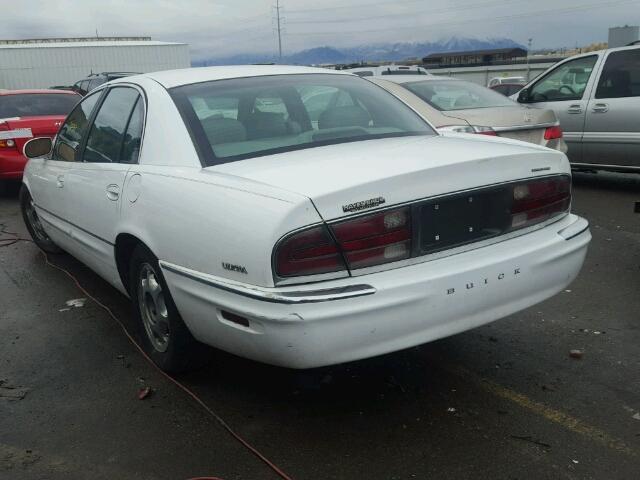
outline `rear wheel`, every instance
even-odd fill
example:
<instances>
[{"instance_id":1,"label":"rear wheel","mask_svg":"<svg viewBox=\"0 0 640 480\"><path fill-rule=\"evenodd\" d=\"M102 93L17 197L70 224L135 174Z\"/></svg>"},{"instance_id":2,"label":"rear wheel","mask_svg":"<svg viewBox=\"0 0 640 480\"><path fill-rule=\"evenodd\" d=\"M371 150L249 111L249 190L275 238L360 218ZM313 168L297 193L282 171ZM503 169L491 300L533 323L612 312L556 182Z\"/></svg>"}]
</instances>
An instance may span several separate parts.
<instances>
[{"instance_id":1,"label":"rear wheel","mask_svg":"<svg viewBox=\"0 0 640 480\"><path fill-rule=\"evenodd\" d=\"M201 357L202 347L193 337L182 320L168 289L159 266L157 258L144 246L140 245L134 250L130 264L129 281L131 298L133 303L143 348L147 354L161 369L171 372L178 372L187 370L195 367Z\"/></svg>"},{"instance_id":2,"label":"rear wheel","mask_svg":"<svg viewBox=\"0 0 640 480\"><path fill-rule=\"evenodd\" d=\"M28 230L35 244L42 250L48 253L57 254L64 252L49 238L42 225L34 204L33 200L27 188L23 185L20 190L19 198L23 219Z\"/></svg>"}]
</instances>

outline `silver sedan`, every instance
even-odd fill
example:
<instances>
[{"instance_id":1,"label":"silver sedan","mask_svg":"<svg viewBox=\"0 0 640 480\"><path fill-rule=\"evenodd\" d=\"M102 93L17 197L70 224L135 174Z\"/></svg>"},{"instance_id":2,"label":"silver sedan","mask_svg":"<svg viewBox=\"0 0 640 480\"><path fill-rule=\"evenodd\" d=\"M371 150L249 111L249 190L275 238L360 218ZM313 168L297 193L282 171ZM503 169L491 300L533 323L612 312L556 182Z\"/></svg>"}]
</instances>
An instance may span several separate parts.
<instances>
[{"instance_id":1,"label":"silver sedan","mask_svg":"<svg viewBox=\"0 0 640 480\"><path fill-rule=\"evenodd\" d=\"M480 85L448 77L428 76L418 78L412 76L369 77L366 78L390 92L410 106L439 130L481 134L504 137L536 144L565 152L567 148L559 122L553 110L534 108L520 105L508 98Z\"/></svg>"}]
</instances>

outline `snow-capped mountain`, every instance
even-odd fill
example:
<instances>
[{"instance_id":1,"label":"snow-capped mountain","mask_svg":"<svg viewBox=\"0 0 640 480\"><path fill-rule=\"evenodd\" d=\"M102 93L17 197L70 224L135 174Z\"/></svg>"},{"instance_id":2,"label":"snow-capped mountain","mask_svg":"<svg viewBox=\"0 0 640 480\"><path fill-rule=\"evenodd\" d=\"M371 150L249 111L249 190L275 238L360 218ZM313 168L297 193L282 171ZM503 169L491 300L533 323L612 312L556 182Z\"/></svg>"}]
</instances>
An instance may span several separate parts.
<instances>
[{"instance_id":1,"label":"snow-capped mountain","mask_svg":"<svg viewBox=\"0 0 640 480\"><path fill-rule=\"evenodd\" d=\"M400 61L412 58L421 58L431 53L515 47L525 48L511 39L505 38L490 38L484 39L460 37L456 36L432 42L408 42L375 44L344 48L339 48L328 46L323 46L300 51L284 56L280 62L274 54L241 54L225 57L213 57L193 62L193 66L263 63L273 62L290 64L335 64L365 61L373 62L378 61Z\"/></svg>"}]
</instances>

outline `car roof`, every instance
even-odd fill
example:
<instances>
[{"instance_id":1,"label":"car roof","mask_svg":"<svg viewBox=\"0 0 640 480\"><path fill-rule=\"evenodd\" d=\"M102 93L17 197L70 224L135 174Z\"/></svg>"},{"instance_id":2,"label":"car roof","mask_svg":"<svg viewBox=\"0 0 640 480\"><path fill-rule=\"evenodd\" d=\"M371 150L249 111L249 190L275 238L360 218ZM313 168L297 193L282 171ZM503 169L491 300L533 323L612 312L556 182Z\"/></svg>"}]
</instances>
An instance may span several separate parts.
<instances>
[{"instance_id":1,"label":"car roof","mask_svg":"<svg viewBox=\"0 0 640 480\"><path fill-rule=\"evenodd\" d=\"M47 89L21 89L19 90L0 90L0 96L9 95L32 94L58 94L75 95L79 95L75 91L69 90Z\"/></svg>"},{"instance_id":2,"label":"car roof","mask_svg":"<svg viewBox=\"0 0 640 480\"><path fill-rule=\"evenodd\" d=\"M161 84L166 88L171 88L184 85L209 81L237 78L277 75L300 74L313 74L354 75L348 72L321 68L281 65L239 65L237 66L225 66L201 67L163 71L132 76L114 80L110 83L133 82L139 78L149 78Z\"/></svg>"},{"instance_id":3,"label":"car roof","mask_svg":"<svg viewBox=\"0 0 640 480\"><path fill-rule=\"evenodd\" d=\"M371 77L364 77L370 79L374 79L385 80L400 84L405 83L423 81L454 81L458 82L463 80L457 78L445 76L435 75L375 75Z\"/></svg>"}]
</instances>

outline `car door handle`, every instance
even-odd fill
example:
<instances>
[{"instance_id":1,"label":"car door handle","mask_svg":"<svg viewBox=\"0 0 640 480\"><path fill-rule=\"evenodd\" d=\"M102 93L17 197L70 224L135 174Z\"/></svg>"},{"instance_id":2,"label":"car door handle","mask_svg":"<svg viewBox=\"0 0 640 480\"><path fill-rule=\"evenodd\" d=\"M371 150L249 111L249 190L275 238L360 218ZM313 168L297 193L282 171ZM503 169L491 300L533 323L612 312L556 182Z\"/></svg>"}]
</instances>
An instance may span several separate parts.
<instances>
[{"instance_id":1,"label":"car door handle","mask_svg":"<svg viewBox=\"0 0 640 480\"><path fill-rule=\"evenodd\" d=\"M56 180L56 184L58 188L63 188L64 186L64 175L58 175Z\"/></svg>"},{"instance_id":2,"label":"car door handle","mask_svg":"<svg viewBox=\"0 0 640 480\"><path fill-rule=\"evenodd\" d=\"M115 184L111 184L106 187L106 195L109 200L116 201L118 200L120 192L120 188L119 186Z\"/></svg>"},{"instance_id":3,"label":"car door handle","mask_svg":"<svg viewBox=\"0 0 640 480\"><path fill-rule=\"evenodd\" d=\"M604 113L608 111L608 105L604 103L595 103L592 108L592 112L597 113Z\"/></svg>"},{"instance_id":4,"label":"car door handle","mask_svg":"<svg viewBox=\"0 0 640 480\"><path fill-rule=\"evenodd\" d=\"M572 114L578 114L582 113L582 106L579 104L572 104L574 105L570 105L567 110L567 113Z\"/></svg>"}]
</instances>

